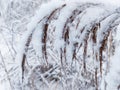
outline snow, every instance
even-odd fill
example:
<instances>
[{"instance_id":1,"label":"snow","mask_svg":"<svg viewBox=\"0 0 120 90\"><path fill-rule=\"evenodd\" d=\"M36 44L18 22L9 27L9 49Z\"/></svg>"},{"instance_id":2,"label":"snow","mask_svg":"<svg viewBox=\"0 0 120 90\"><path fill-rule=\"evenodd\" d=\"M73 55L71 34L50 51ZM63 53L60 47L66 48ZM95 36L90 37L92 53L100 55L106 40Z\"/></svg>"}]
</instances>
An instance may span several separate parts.
<instances>
[{"instance_id":1,"label":"snow","mask_svg":"<svg viewBox=\"0 0 120 90\"><path fill-rule=\"evenodd\" d=\"M0 51L7 66L6 67L9 72L10 79L15 89L21 90L21 87L28 90L32 87L40 88L39 82L41 81L36 79L42 78L44 83L41 88L45 90L51 89L49 90L57 89L59 90L65 88L75 90L79 88L83 90L93 90L97 87L96 83L94 88L91 84L92 84L91 78L93 79L96 73L96 67L97 69L97 73L96 77L98 78L98 85L101 90L105 90L105 83L107 83L106 90L116 90L120 83L120 70L119 66L120 62L119 58L120 54L119 55L120 49L120 25L116 26L120 23L119 13L120 1L118 0L85 0L52 0L41 5L35 8L29 7L28 9L29 3L23 5L21 0L18 4L22 3L21 7L17 8L13 11L12 8L8 10L11 17L6 18L8 14L7 12L7 8L12 0L7 3L6 4L7 0L1 0L0 3ZM101 54L100 49L102 46L102 42L105 38L106 35L108 38L105 49L102 52L102 62L103 64L102 69L103 73L101 75L100 68L101 70L99 61ZM9 86L9 80L4 81L6 82L0 84L0 90L11 90ZM24 53L26 55L26 59L24 67L25 69L24 73L25 77L24 78L24 82L22 82L22 66L23 62L22 62ZM50 75L49 70L45 73L41 73L42 68L46 70L51 65L56 70L51 71L52 75ZM45 66L46 59L42 58L44 57L43 48L45 46L47 54L47 60L50 65ZM45 31L43 31L47 23L48 25L46 32L47 32L45 43L41 40L44 36ZM60 83L59 81L55 83L49 80L54 78L53 77L60 77ZM97 27L96 34L96 42L94 42L93 37L94 33L93 28ZM88 75L84 71L84 61L86 64L86 68ZM12 31L8 29L2 28L3 26L7 27L14 30ZM29 45L26 45L27 41L28 43L30 35L31 37ZM20 14L24 18L18 18ZM45 89L45 83L49 87ZM110 65L108 69L107 66L108 62ZM112 51L114 46L116 51ZM2 63L0 61L0 67L2 67ZM113 29L110 32L109 36L109 29ZM34 73L35 70L38 70L38 72ZM56 9L55 13L51 13ZM72 17L74 21L70 21ZM100 26L96 25L100 22ZM112 35L113 37L113 41L111 41ZM45 76L47 72L47 80ZM26 9L30 10L27 13ZM23 0L24 3L28 1ZM15 75L11 76L11 73ZM17 0L14 2L17 3ZM67 32L68 29L69 35ZM30 0L27 2L31 2ZM40 69L36 67L40 67ZM85 84L89 84L88 86ZM4 86L8 85L8 87ZM29 87L27 86L32 85ZM81 13L78 12L81 11Z\"/></svg>"},{"instance_id":2,"label":"snow","mask_svg":"<svg viewBox=\"0 0 120 90\"><path fill-rule=\"evenodd\" d=\"M106 80L108 84L108 88L105 90L117 90L116 86L117 87L118 87L120 83L119 73L120 71L120 67L119 66L120 62L119 58L120 54L120 46L118 43L116 47L117 48L113 57L111 57L111 61L109 62L111 63L110 66L110 71L107 75L105 79ZM120 29L119 31L120 27L120 24L117 29L117 33L116 31L117 35L115 37L116 42L120 43L118 42L120 42L120 38L118 37L120 34Z\"/></svg>"}]
</instances>

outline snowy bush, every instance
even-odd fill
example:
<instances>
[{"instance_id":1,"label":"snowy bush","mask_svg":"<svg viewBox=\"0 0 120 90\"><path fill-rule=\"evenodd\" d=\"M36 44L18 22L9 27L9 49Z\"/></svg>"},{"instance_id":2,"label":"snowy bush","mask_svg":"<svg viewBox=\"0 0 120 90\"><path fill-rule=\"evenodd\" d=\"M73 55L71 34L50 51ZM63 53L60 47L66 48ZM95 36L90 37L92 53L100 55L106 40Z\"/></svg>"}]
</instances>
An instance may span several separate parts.
<instances>
[{"instance_id":1,"label":"snowy bush","mask_svg":"<svg viewBox=\"0 0 120 90\"><path fill-rule=\"evenodd\" d=\"M104 3L91 2L69 1L63 1L53 0L45 4L41 5L42 1L38 0L33 1L31 0L22 0L19 2L15 1L8 4L7 14L4 18L4 25L1 25L0 38L1 36L1 47L6 47L7 49L3 51L5 49L0 48L0 53L1 61L0 68L2 72L1 76L1 81L4 82L7 80L10 85L11 89L12 90L54 90L52 89L61 90L120 90L120 81L119 74L120 76L119 62L120 64L119 57L119 35L120 13L120 8L117 6L111 5L111 7ZM7 25L7 28L3 27ZM5 46L2 45L3 42Z\"/></svg>"}]
</instances>

